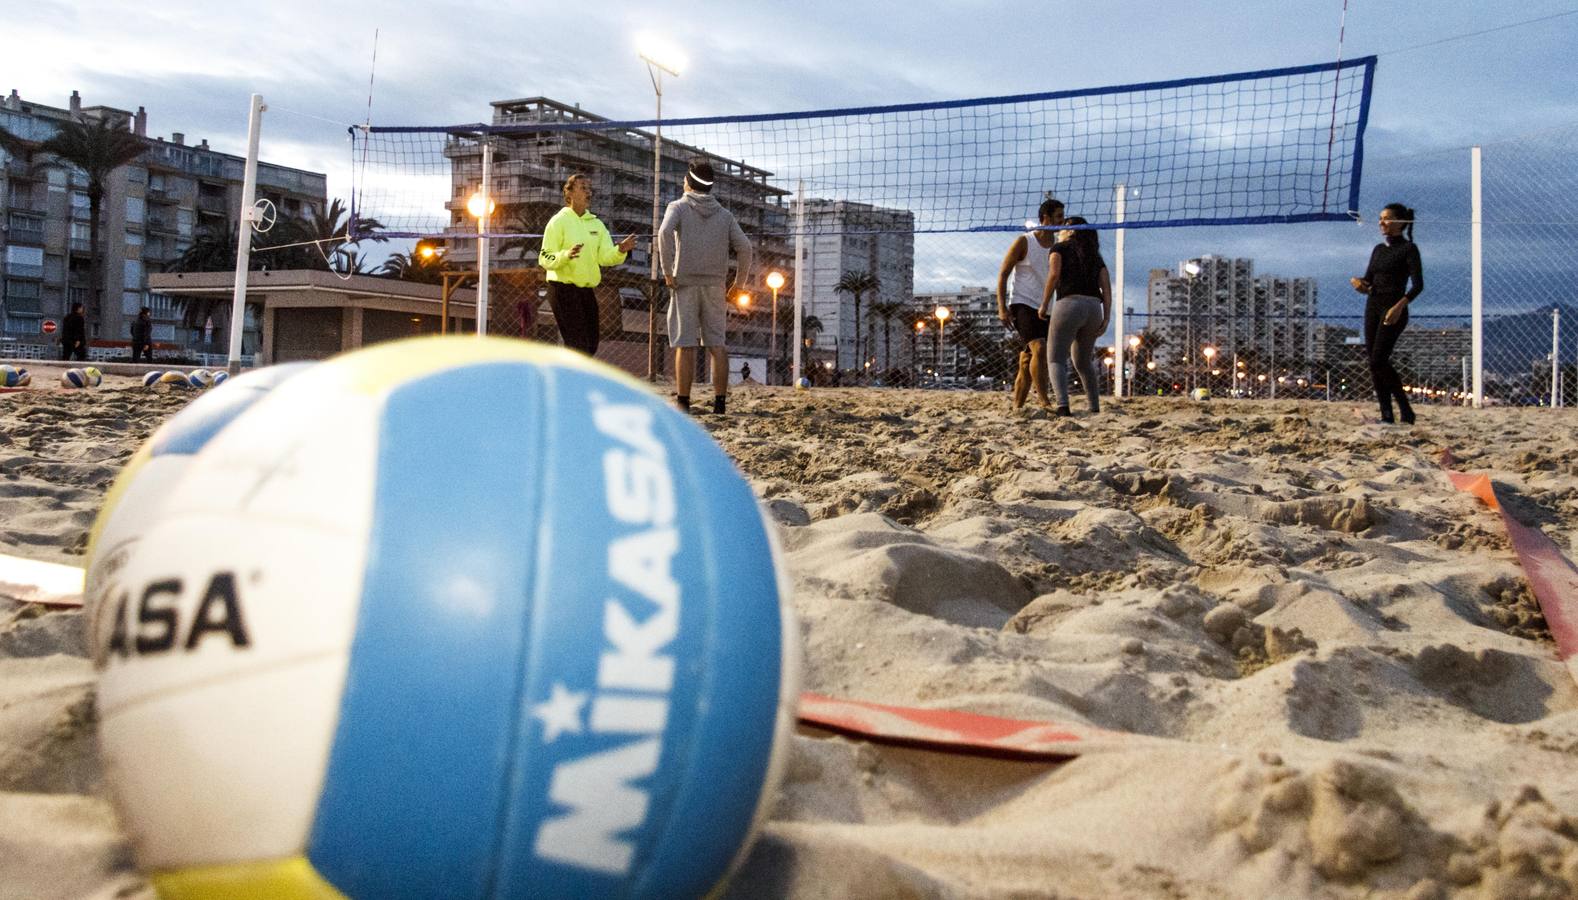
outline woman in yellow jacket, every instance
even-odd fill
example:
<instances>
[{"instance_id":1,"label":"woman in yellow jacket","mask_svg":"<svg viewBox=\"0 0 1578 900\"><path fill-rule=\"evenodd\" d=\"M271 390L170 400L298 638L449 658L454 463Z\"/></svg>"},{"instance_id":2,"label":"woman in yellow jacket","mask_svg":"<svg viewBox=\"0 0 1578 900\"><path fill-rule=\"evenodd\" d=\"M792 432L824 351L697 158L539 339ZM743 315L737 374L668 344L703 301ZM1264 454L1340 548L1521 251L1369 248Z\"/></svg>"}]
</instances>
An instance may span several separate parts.
<instances>
[{"instance_id":1,"label":"woman in yellow jacket","mask_svg":"<svg viewBox=\"0 0 1578 900\"><path fill-rule=\"evenodd\" d=\"M637 240L633 233L614 245L605 225L588 210L592 192L588 176L576 174L569 177L563 188L564 207L549 220L544 232L539 263L547 272L549 302L564 345L595 357L600 335L599 314L594 288L601 282L601 267L622 264Z\"/></svg>"}]
</instances>

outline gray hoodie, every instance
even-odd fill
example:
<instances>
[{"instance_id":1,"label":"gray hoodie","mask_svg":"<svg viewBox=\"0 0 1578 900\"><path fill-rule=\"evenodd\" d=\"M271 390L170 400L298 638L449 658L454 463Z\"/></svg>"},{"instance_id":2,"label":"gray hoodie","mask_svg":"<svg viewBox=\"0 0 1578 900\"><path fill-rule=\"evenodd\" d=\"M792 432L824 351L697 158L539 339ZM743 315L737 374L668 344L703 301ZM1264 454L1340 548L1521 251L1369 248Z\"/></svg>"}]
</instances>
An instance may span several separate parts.
<instances>
[{"instance_id":1,"label":"gray hoodie","mask_svg":"<svg viewBox=\"0 0 1578 900\"><path fill-rule=\"evenodd\" d=\"M673 278L676 286L724 285L727 278L729 252L731 245L737 258L737 282L744 283L748 281L753 258L752 246L733 215L709 194L687 192L683 197L669 204L658 232L659 262L664 275Z\"/></svg>"}]
</instances>

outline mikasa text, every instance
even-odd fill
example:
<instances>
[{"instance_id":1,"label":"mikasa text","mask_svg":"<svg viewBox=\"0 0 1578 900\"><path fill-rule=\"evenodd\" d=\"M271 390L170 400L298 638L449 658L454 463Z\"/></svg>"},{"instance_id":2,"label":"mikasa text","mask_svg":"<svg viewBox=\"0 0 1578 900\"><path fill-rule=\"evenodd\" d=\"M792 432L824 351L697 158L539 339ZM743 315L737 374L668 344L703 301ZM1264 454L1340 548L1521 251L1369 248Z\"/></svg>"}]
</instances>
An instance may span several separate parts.
<instances>
[{"instance_id":1,"label":"mikasa text","mask_svg":"<svg viewBox=\"0 0 1578 900\"><path fill-rule=\"evenodd\" d=\"M115 603L113 632L105 650L107 656L145 655L163 653L178 649L192 652L209 636L227 640L233 648L249 647L250 641L237 592L234 573L226 571L213 574L201 589L200 599L195 605L181 602L188 586L181 578L167 578L151 582L142 589L135 610L135 624L131 620L131 592L122 592ZM193 610L190 623L184 623L181 617L182 609Z\"/></svg>"},{"instance_id":2,"label":"mikasa text","mask_svg":"<svg viewBox=\"0 0 1578 900\"><path fill-rule=\"evenodd\" d=\"M675 517L674 481L665 447L654 433L652 411L644 406L613 404L595 392L588 397L596 429L614 441L602 455L603 484L608 514L630 529L610 542L607 553L608 582L621 588L605 600L603 622L604 646L598 660L597 689L591 704L589 728L594 733L635 735L639 738L609 749L560 762L551 777L550 798L570 811L542 824L534 849L539 857L614 875L627 873L635 849L619 835L643 824L649 803L647 792L631 783L654 773L661 754L675 667L673 656L664 652L678 633L681 591L672 574L672 562L680 547ZM644 617L631 607L652 612Z\"/></svg>"}]
</instances>

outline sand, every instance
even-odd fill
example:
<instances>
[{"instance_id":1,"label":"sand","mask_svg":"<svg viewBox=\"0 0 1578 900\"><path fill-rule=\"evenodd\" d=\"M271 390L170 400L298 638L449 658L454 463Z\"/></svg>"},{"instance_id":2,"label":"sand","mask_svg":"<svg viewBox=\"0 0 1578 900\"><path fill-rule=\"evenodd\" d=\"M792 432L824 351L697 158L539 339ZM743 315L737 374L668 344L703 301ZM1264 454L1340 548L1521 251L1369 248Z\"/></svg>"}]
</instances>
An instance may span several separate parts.
<instances>
[{"instance_id":1,"label":"sand","mask_svg":"<svg viewBox=\"0 0 1578 900\"><path fill-rule=\"evenodd\" d=\"M1578 687L1561 663L1496 515L1450 485L1436 459L1450 447L1464 470L1492 472L1508 509L1578 558L1578 411L1423 408L1415 429L1363 423L1354 404L1133 400L1072 420L1009 411L1001 393L746 389L732 396L728 417L699 417L749 477L780 526L805 635L807 690L843 697L1075 723L1132 735L1061 764L980 759L801 733L771 819L731 888L730 897L1578 897ZM147 897L105 796L93 743L92 677L75 612L42 612L0 599L0 897ZM37 391L0 398L0 554L79 562L87 527L114 473L158 422L186 401L113 378L98 392Z\"/></svg>"}]
</instances>

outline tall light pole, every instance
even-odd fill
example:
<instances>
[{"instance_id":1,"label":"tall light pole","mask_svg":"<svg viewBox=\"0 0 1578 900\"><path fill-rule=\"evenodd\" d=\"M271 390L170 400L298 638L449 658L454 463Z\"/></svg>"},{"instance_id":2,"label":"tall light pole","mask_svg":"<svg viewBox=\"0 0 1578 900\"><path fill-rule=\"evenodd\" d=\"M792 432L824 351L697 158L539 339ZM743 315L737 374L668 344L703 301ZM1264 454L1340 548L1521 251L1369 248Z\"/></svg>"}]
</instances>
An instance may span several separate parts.
<instances>
[{"instance_id":1,"label":"tall light pole","mask_svg":"<svg viewBox=\"0 0 1578 900\"><path fill-rule=\"evenodd\" d=\"M937 366L939 379L940 381L943 368L942 355L945 348L945 329L946 321L951 317L952 313L948 307L940 305L935 308L934 314L938 321L938 359Z\"/></svg>"},{"instance_id":2,"label":"tall light pole","mask_svg":"<svg viewBox=\"0 0 1578 900\"><path fill-rule=\"evenodd\" d=\"M1130 350L1128 365L1132 374L1128 379L1128 396L1134 397L1134 383L1137 379L1138 365L1138 349L1141 343L1140 335L1130 335L1127 339L1127 343Z\"/></svg>"},{"instance_id":3,"label":"tall light pole","mask_svg":"<svg viewBox=\"0 0 1578 900\"><path fill-rule=\"evenodd\" d=\"M484 145L484 186L469 197L466 204L468 212L477 219L478 235L478 270L479 276L475 310L477 320L477 335L485 335L488 313L489 242L486 236L490 216L497 209L494 200L487 192L487 165L491 159L491 145Z\"/></svg>"},{"instance_id":4,"label":"tall light pole","mask_svg":"<svg viewBox=\"0 0 1578 900\"><path fill-rule=\"evenodd\" d=\"M1190 261L1183 264L1183 270L1188 279L1186 290L1186 340L1185 344L1190 371L1190 388L1191 394L1197 385L1197 364L1193 342L1194 336L1194 295L1198 277L1202 270L1196 262Z\"/></svg>"},{"instance_id":5,"label":"tall light pole","mask_svg":"<svg viewBox=\"0 0 1578 900\"><path fill-rule=\"evenodd\" d=\"M1205 358L1208 372L1214 374L1214 370L1212 368L1217 350L1214 346L1206 345L1201 350L1201 355ZM1207 391L1212 387L1212 381L1208 373Z\"/></svg>"},{"instance_id":6,"label":"tall light pole","mask_svg":"<svg viewBox=\"0 0 1578 900\"><path fill-rule=\"evenodd\" d=\"M917 319L914 323L914 330L912 334L912 363L915 369L915 386L920 386L923 369L918 356L918 343L920 335L925 331L926 326L923 320Z\"/></svg>"},{"instance_id":7,"label":"tall light pole","mask_svg":"<svg viewBox=\"0 0 1578 900\"><path fill-rule=\"evenodd\" d=\"M652 300L649 306L648 373L649 381L656 382L658 369L658 351L655 337L657 322L657 308L661 283L658 276L658 258L657 233L659 228L662 148L661 121L662 77L664 73L678 78L685 59L671 47L657 38L644 36L638 38L637 47L640 59L646 63L656 96L656 110L653 149L653 169L654 177L651 216L651 243L649 249L649 276L652 282Z\"/></svg>"},{"instance_id":8,"label":"tall light pole","mask_svg":"<svg viewBox=\"0 0 1578 900\"><path fill-rule=\"evenodd\" d=\"M764 281L772 293L772 302L770 332L770 348L768 368L768 383L772 384L772 375L779 356L777 340L778 296L779 291L785 284L784 274L776 270L771 270Z\"/></svg>"}]
</instances>

